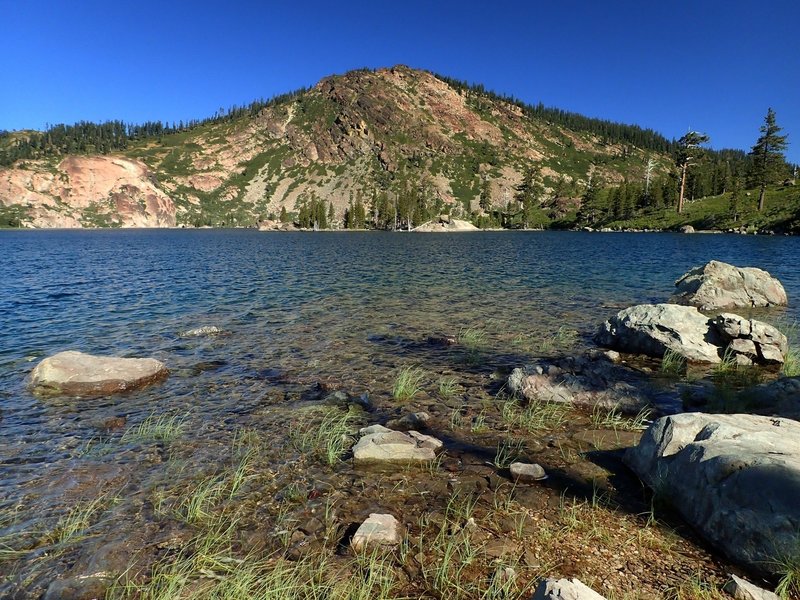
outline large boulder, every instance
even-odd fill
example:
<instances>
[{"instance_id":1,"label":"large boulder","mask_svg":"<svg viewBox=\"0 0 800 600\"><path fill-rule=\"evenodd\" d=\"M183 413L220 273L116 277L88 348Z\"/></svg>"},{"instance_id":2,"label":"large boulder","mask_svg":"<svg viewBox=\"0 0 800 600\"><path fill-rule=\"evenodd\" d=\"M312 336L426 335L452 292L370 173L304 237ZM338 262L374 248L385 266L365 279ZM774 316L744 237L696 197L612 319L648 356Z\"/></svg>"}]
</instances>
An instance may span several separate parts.
<instances>
[{"instance_id":1,"label":"large boulder","mask_svg":"<svg viewBox=\"0 0 800 600\"><path fill-rule=\"evenodd\" d=\"M604 322L596 335L596 340L599 344L626 352L661 357L669 349L694 362L720 363L721 359L720 346L722 341L716 331L712 330L708 318L693 307L666 304L631 306Z\"/></svg>"},{"instance_id":2,"label":"large boulder","mask_svg":"<svg viewBox=\"0 0 800 600\"><path fill-rule=\"evenodd\" d=\"M425 463L433 461L436 456L436 451L442 447L442 442L434 437L425 435L415 431L404 432L391 430L380 425L374 425L361 430L361 437L353 448L354 463L358 465L371 464L404 464Z\"/></svg>"},{"instance_id":3,"label":"large boulder","mask_svg":"<svg viewBox=\"0 0 800 600\"><path fill-rule=\"evenodd\" d=\"M38 392L48 394L61 394L81 396L106 395L136 389L160 380L167 376L168 371L164 364L152 358L126 358L95 356L75 351L66 351L44 359L34 369L31 374L31 386Z\"/></svg>"},{"instance_id":4,"label":"large boulder","mask_svg":"<svg viewBox=\"0 0 800 600\"><path fill-rule=\"evenodd\" d=\"M732 415L693 413L686 413L663 417L654 422L642 437L640 443L626 452L625 461L638 476L675 509L710 542L730 558L758 571L777 572L779 558L794 555L800 543L800 423L789 419L739 414Z\"/></svg>"},{"instance_id":5,"label":"large boulder","mask_svg":"<svg viewBox=\"0 0 800 600\"><path fill-rule=\"evenodd\" d=\"M676 293L670 298L670 302L695 306L707 311L723 309L753 307L783 306L788 303L786 292L780 282L766 271L751 267L740 268L720 261L711 261L705 265L692 269L676 281Z\"/></svg>"},{"instance_id":6,"label":"large boulder","mask_svg":"<svg viewBox=\"0 0 800 600\"><path fill-rule=\"evenodd\" d=\"M672 304L652 305L637 305L623 310L603 323L595 337L599 344L627 352L661 357L669 350L682 356L689 362L720 363L727 354L739 364L783 364L788 348L787 338L772 326L757 320L747 319L731 313L724 313L714 318L708 318L695 307Z\"/></svg>"},{"instance_id":7,"label":"large boulder","mask_svg":"<svg viewBox=\"0 0 800 600\"><path fill-rule=\"evenodd\" d=\"M537 587L531 600L605 600L605 598L584 584L576 578L570 579L558 579L550 578L541 581Z\"/></svg>"}]
</instances>

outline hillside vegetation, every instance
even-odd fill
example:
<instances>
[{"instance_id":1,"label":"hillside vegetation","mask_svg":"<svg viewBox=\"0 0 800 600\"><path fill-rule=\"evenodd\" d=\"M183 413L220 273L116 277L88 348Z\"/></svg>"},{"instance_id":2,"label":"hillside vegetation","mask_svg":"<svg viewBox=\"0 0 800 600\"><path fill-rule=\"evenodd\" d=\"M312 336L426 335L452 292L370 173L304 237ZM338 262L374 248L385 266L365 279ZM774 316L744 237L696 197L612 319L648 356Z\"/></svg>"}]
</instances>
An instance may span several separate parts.
<instances>
[{"instance_id":1,"label":"hillside vegetation","mask_svg":"<svg viewBox=\"0 0 800 600\"><path fill-rule=\"evenodd\" d=\"M444 213L467 219L482 227L563 227L631 224L641 218L674 226L665 209L674 204L678 188L675 165L678 144L651 130L592 118L542 106L529 106L513 98L424 71L402 67L355 71L321 80L315 87L224 111L202 121L129 125L122 123L57 125L44 132L13 132L0 137L0 226L253 226L267 219L295 222L297 226L407 228ZM690 170L687 191L694 198L724 191L732 179L746 170L747 156L737 150L710 154L706 166ZM628 204L614 200L609 189L628 189ZM630 191L648 181L655 195Z\"/></svg>"}]
</instances>

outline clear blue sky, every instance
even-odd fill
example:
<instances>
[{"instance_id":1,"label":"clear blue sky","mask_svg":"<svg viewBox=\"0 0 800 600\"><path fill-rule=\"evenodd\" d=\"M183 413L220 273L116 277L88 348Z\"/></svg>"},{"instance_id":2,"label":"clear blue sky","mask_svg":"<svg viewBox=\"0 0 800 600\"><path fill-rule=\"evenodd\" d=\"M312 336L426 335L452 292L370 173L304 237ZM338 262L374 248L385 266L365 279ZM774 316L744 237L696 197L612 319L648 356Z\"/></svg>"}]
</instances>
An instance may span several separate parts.
<instances>
[{"instance_id":1,"label":"clear blue sky","mask_svg":"<svg viewBox=\"0 0 800 600\"><path fill-rule=\"evenodd\" d=\"M313 84L322 77L360 67L389 66L400 63L475 82L533 103L540 102L590 115L651 127L670 137L678 137L691 128L709 133L713 147L751 148L768 107L773 107L790 141L789 159L800 164L800 0L679 0L507 2L431 1L328 2L193 1L0 0L0 129L41 128L47 123L118 119L130 122L202 118L221 108Z\"/></svg>"}]
</instances>

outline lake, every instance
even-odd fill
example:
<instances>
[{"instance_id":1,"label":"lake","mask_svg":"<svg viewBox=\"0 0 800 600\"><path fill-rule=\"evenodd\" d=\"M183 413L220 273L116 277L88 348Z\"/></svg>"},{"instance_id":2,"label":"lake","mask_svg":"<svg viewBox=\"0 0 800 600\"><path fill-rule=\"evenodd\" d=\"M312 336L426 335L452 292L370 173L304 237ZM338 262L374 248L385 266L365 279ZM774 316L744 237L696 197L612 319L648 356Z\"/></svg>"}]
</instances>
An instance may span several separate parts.
<instances>
[{"instance_id":1,"label":"lake","mask_svg":"<svg viewBox=\"0 0 800 600\"><path fill-rule=\"evenodd\" d=\"M712 259L765 269L782 281L792 302L800 296L800 241L797 237L563 232L496 232L435 235L373 232L269 233L246 230L104 230L100 231L0 231L0 465L0 539L19 539L57 524L74 499L113 489L122 495L114 518L98 530L129 532L142 525L140 494L157 489L174 476L162 447L121 439L124 430L155 414L179 415L191 438L180 451L182 474L206 471L239 430L254 429L285 437L292 425L292 411L330 391L339 389L353 396L368 395L379 408L390 401L391 385L399 368L410 364L424 370L422 398L433 397L440 378L455 379L464 391L463 402L478 405L497 392L502 373L542 353L541 340L570 338L574 352L590 344L591 334L604 319L627 305L666 301L679 275ZM166 382L133 393L99 399L37 398L26 388L26 377L39 359L69 348L95 354L158 358L172 371ZM480 339L479 361L465 361L459 351L427 343L429 336L464 334L469 331ZM49 562L25 583L36 591L64 566ZM201 326L219 326L221 335L185 338L180 333ZM796 304L769 317L792 321L800 315ZM124 424L118 431L108 421L121 417Z\"/></svg>"}]
</instances>

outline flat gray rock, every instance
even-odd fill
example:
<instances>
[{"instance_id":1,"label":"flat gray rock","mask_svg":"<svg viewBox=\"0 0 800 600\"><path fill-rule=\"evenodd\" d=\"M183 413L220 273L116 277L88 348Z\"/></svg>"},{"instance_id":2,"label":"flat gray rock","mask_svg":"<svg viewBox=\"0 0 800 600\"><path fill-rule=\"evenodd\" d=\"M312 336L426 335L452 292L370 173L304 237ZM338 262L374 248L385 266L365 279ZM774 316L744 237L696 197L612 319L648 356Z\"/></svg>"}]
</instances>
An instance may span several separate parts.
<instances>
[{"instance_id":1,"label":"flat gray rock","mask_svg":"<svg viewBox=\"0 0 800 600\"><path fill-rule=\"evenodd\" d=\"M397 464L423 463L433 461L436 456L436 450L442 447L442 442L436 438L413 431L406 433L389 429L380 425L375 425L361 429L362 436L353 448L354 464L378 464L382 463Z\"/></svg>"},{"instance_id":2,"label":"flat gray rock","mask_svg":"<svg viewBox=\"0 0 800 600\"><path fill-rule=\"evenodd\" d=\"M576 578L572 579L560 579L550 578L541 581L537 587L531 600L606 600L605 598L584 584Z\"/></svg>"},{"instance_id":3,"label":"flat gray rock","mask_svg":"<svg viewBox=\"0 0 800 600\"><path fill-rule=\"evenodd\" d=\"M732 559L757 571L778 571L778 558L792 555L800 544L800 423L791 419L742 414L719 414L686 413L659 418L644 433L639 444L625 453L625 461L639 477L666 500L717 549Z\"/></svg>"},{"instance_id":4,"label":"flat gray rock","mask_svg":"<svg viewBox=\"0 0 800 600\"><path fill-rule=\"evenodd\" d=\"M168 371L164 364L152 358L126 358L95 356L75 351L66 351L44 359L31 372L30 382L35 391L48 394L62 394L82 396L91 395L106 395L136 389L160 380L167 376Z\"/></svg>"},{"instance_id":5,"label":"flat gray rock","mask_svg":"<svg viewBox=\"0 0 800 600\"><path fill-rule=\"evenodd\" d=\"M351 546L356 550L377 546L396 545L402 541L402 537L399 523L393 515L372 513L359 527L351 539Z\"/></svg>"},{"instance_id":6,"label":"flat gray rock","mask_svg":"<svg viewBox=\"0 0 800 600\"><path fill-rule=\"evenodd\" d=\"M711 261L705 265L692 269L676 281L676 293L670 298L670 302L692 305L708 311L723 309L778 306L785 306L788 302L786 293L781 283L764 270L751 267L740 268L720 261Z\"/></svg>"}]
</instances>

